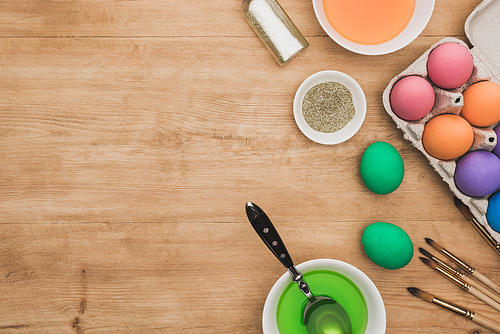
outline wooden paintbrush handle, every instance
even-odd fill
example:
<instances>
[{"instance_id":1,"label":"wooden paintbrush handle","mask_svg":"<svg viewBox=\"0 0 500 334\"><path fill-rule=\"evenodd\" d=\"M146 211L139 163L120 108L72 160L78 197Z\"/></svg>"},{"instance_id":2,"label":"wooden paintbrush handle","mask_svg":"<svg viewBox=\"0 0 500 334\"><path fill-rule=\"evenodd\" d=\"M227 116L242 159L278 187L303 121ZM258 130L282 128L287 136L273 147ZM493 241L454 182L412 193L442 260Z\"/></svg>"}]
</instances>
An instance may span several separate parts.
<instances>
[{"instance_id":1,"label":"wooden paintbrush handle","mask_svg":"<svg viewBox=\"0 0 500 334\"><path fill-rule=\"evenodd\" d=\"M498 311L500 312L500 304L482 292L477 289L476 287L472 286L471 285L468 291L473 295L485 303L494 308Z\"/></svg>"},{"instance_id":2,"label":"wooden paintbrush handle","mask_svg":"<svg viewBox=\"0 0 500 334\"><path fill-rule=\"evenodd\" d=\"M486 328L493 330L497 333L500 333L500 325L499 323L495 321L482 316L477 314L475 314L472 320L474 322Z\"/></svg>"},{"instance_id":3,"label":"wooden paintbrush handle","mask_svg":"<svg viewBox=\"0 0 500 334\"><path fill-rule=\"evenodd\" d=\"M478 271L474 271L473 276L491 289L497 293L500 294L500 287Z\"/></svg>"},{"instance_id":4,"label":"wooden paintbrush handle","mask_svg":"<svg viewBox=\"0 0 500 334\"><path fill-rule=\"evenodd\" d=\"M468 277L464 277L464 281L470 285L475 287L478 290L495 301L496 302L500 304L500 294L497 294L483 285L475 281Z\"/></svg>"}]
</instances>

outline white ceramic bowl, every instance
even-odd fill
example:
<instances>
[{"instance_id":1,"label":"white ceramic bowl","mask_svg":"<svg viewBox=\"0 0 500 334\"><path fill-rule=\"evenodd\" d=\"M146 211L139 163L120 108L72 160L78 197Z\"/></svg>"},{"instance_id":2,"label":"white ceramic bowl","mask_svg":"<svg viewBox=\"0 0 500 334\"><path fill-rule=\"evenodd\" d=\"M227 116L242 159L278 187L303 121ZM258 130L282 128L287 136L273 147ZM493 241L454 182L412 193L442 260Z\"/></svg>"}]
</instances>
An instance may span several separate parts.
<instances>
[{"instance_id":1,"label":"white ceramic bowl","mask_svg":"<svg viewBox=\"0 0 500 334\"><path fill-rule=\"evenodd\" d=\"M359 84L351 77L344 73L336 71L327 70L315 73L306 79L299 87L295 95L293 107L294 115L295 120L299 128L305 136L314 141L321 144L337 144L345 141L352 137L360 128L364 121L366 114L366 99L363 91ZM341 129L335 132L329 133L320 132L315 130L308 125L302 113L302 102L307 92L316 85L327 81L332 81L340 83L351 91L355 112L353 119Z\"/></svg>"},{"instance_id":2,"label":"white ceramic bowl","mask_svg":"<svg viewBox=\"0 0 500 334\"><path fill-rule=\"evenodd\" d=\"M431 17L434 7L435 0L416 0L413 14L410 20L404 29L395 37L390 40L380 44L370 45L359 44L349 40L342 36L336 31L332 27L329 22L324 11L323 0L312 0L315 13L320 24L324 30L336 43L349 50L360 54L371 55L378 55L390 53L398 50L404 47L410 43L423 31Z\"/></svg>"},{"instance_id":3,"label":"white ceramic bowl","mask_svg":"<svg viewBox=\"0 0 500 334\"><path fill-rule=\"evenodd\" d=\"M348 278L357 285L364 297L367 305L368 313L368 318L366 334L384 334L386 327L386 317L384 304L381 296L378 290L374 284L362 271L351 265L341 261L329 259L317 259L302 263L296 266L298 270L303 273L316 270L324 270L333 271L343 275ZM278 302L282 293L291 280L291 275L287 272L278 279L269 293L264 306L263 315L263 334L280 334L277 327L276 316Z\"/></svg>"}]
</instances>

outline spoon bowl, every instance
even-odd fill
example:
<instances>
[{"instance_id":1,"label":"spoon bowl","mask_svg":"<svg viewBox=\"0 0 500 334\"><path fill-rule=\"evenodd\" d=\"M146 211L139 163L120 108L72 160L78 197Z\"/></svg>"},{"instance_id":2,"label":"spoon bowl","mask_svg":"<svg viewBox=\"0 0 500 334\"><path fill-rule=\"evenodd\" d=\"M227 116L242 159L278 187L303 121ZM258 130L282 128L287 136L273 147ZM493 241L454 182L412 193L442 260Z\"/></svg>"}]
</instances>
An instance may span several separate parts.
<instances>
[{"instance_id":1,"label":"spoon bowl","mask_svg":"<svg viewBox=\"0 0 500 334\"><path fill-rule=\"evenodd\" d=\"M306 329L309 334L335 334L352 333L352 326L347 313L341 305L331 298L323 296L317 296L313 302L308 301L304 311L304 322Z\"/></svg>"}]
</instances>

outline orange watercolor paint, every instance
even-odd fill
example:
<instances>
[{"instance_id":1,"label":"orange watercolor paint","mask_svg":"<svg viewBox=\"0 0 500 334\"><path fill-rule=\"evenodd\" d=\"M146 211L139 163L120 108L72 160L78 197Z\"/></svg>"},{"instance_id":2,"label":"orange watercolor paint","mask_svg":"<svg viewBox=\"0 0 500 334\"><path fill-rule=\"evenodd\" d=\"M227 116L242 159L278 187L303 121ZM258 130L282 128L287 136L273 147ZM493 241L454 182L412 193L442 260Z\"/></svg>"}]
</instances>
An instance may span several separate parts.
<instances>
[{"instance_id":1,"label":"orange watercolor paint","mask_svg":"<svg viewBox=\"0 0 500 334\"><path fill-rule=\"evenodd\" d=\"M345 38L356 43L368 45L380 44L393 38L399 34L406 26L412 17L415 5L415 0L323 0L324 11L329 22L336 31Z\"/></svg>"}]
</instances>

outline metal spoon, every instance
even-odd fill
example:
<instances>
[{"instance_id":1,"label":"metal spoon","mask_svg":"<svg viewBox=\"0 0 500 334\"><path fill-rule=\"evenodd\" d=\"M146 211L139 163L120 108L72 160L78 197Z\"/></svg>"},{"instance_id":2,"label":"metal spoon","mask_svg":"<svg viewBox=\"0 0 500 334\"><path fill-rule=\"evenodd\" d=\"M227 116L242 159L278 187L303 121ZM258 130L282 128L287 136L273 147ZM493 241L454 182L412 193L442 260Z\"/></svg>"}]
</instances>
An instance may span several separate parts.
<instances>
[{"instance_id":1,"label":"metal spoon","mask_svg":"<svg viewBox=\"0 0 500 334\"><path fill-rule=\"evenodd\" d=\"M296 268L288 252L277 231L267 216L261 208L249 201L246 205L246 213L251 224L256 232L271 251L288 270L292 277L292 280L298 284L299 288L307 298L307 303L304 310L303 318L306 329L309 334L352 334L352 327L350 319L344 308L332 298L324 296L314 296L311 291L307 283L304 281L303 276Z\"/></svg>"}]
</instances>

